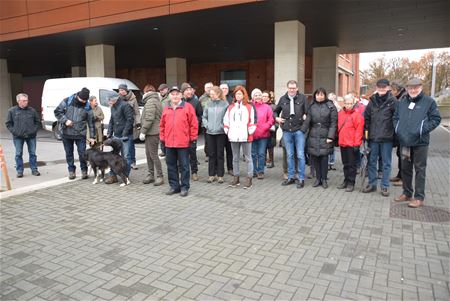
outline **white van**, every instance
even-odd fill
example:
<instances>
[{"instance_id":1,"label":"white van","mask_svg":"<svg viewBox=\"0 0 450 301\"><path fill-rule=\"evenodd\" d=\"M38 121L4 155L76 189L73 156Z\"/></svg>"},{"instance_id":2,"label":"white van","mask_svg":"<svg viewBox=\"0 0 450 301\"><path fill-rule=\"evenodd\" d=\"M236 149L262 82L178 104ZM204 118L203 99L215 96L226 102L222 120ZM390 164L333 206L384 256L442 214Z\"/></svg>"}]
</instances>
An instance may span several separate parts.
<instances>
[{"instance_id":1,"label":"white van","mask_svg":"<svg viewBox=\"0 0 450 301\"><path fill-rule=\"evenodd\" d=\"M61 135L58 131L57 121L54 112L55 108L60 104L62 100L81 90L84 86L90 90L90 95L93 95L97 97L98 102L102 109L105 117L103 121L104 124L105 134L110 120L110 109L108 103L108 99L112 97L118 97L118 86L121 84L126 84L130 90L134 93L141 107L142 94L139 88L132 82L126 79L99 77L75 77L71 78L67 78L47 79L44 85L42 97L42 118L43 128L53 132L56 139L61 139Z\"/></svg>"}]
</instances>

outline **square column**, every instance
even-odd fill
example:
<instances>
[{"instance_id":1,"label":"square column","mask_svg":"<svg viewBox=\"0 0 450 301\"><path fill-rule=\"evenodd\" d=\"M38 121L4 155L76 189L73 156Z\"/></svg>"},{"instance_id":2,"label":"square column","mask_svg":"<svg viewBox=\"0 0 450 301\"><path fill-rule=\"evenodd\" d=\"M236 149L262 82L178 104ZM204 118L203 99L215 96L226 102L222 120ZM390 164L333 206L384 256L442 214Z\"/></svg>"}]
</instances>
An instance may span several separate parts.
<instances>
[{"instance_id":1,"label":"square column","mask_svg":"<svg viewBox=\"0 0 450 301\"><path fill-rule=\"evenodd\" d=\"M336 46L330 47L318 47L313 49L313 91L320 87L326 88L327 93L333 92L338 94L338 50Z\"/></svg>"},{"instance_id":2,"label":"square column","mask_svg":"<svg viewBox=\"0 0 450 301\"><path fill-rule=\"evenodd\" d=\"M305 71L305 26L297 20L290 21L276 22L275 24L274 71L274 85L276 102L278 102L279 98L287 92L287 82L290 80L295 80L298 82L299 92L304 92Z\"/></svg>"},{"instance_id":3,"label":"square column","mask_svg":"<svg viewBox=\"0 0 450 301\"><path fill-rule=\"evenodd\" d=\"M86 60L86 75L89 77L115 77L115 50L114 46L110 45L101 44L99 45L85 46Z\"/></svg>"},{"instance_id":4,"label":"square column","mask_svg":"<svg viewBox=\"0 0 450 301\"><path fill-rule=\"evenodd\" d=\"M175 57L173 58L166 58L166 83L170 86L176 85L180 85L187 80L187 74L186 59L184 58L179 58Z\"/></svg>"},{"instance_id":5,"label":"square column","mask_svg":"<svg viewBox=\"0 0 450 301\"><path fill-rule=\"evenodd\" d=\"M6 59L0 59L0 113L1 111L0 118L0 132L4 133L8 131L7 130L5 125L7 114L8 109L12 106L13 102L11 91L11 83L10 76L8 72L7 61ZM16 103L15 98L14 99L14 103Z\"/></svg>"}]
</instances>

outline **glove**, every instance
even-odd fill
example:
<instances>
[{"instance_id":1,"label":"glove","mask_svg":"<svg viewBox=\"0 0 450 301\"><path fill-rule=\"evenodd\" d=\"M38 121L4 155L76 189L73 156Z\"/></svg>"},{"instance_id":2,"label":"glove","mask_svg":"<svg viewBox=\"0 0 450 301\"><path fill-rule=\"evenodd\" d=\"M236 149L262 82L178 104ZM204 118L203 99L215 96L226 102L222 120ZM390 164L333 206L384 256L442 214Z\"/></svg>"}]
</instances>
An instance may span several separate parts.
<instances>
[{"instance_id":1,"label":"glove","mask_svg":"<svg viewBox=\"0 0 450 301\"><path fill-rule=\"evenodd\" d=\"M140 133L139 138L141 141L145 141L145 137L146 135L142 133Z\"/></svg>"},{"instance_id":2,"label":"glove","mask_svg":"<svg viewBox=\"0 0 450 301\"><path fill-rule=\"evenodd\" d=\"M196 148L197 141L191 141L189 145L190 148Z\"/></svg>"},{"instance_id":3,"label":"glove","mask_svg":"<svg viewBox=\"0 0 450 301\"><path fill-rule=\"evenodd\" d=\"M141 129L141 124L139 123L136 124L136 129L139 130Z\"/></svg>"}]
</instances>

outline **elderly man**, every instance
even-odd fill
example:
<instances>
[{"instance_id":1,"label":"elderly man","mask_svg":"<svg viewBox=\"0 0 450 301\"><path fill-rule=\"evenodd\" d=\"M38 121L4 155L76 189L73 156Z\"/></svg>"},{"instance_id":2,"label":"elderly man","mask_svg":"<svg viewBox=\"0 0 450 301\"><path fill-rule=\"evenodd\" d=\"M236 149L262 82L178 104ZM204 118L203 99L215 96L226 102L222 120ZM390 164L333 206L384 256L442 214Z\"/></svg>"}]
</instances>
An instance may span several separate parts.
<instances>
[{"instance_id":1,"label":"elderly man","mask_svg":"<svg viewBox=\"0 0 450 301\"><path fill-rule=\"evenodd\" d=\"M181 91L176 85L169 90L171 100L170 105L164 107L160 123L160 140L164 142L166 149L166 161L170 188L166 195L172 195L179 192L182 197L187 196L190 188L189 165L189 150L196 141L198 137L198 122L196 116L194 107L187 103L182 97ZM179 176L181 174L181 183Z\"/></svg>"},{"instance_id":2,"label":"elderly man","mask_svg":"<svg viewBox=\"0 0 450 301\"><path fill-rule=\"evenodd\" d=\"M425 198L425 190L426 168L430 136L430 132L434 130L440 123L441 119L437 105L433 98L425 95L422 90L422 81L417 78L413 78L406 83L407 95L400 100L393 118L396 133L401 147L403 192L400 196L394 199L397 202L409 201L408 207L417 208L422 206ZM414 189L412 183L413 173L413 167L416 171Z\"/></svg>"},{"instance_id":3,"label":"elderly man","mask_svg":"<svg viewBox=\"0 0 450 301\"><path fill-rule=\"evenodd\" d=\"M18 179L23 177L24 166L22 157L23 153L23 146L25 142L27 145L29 156L29 162L32 173L35 176L40 176L37 166L36 145L36 135L40 125L39 117L34 108L28 106L29 101L27 94L21 93L16 96L17 105L8 110L6 126L13 136L13 141L15 149L15 165Z\"/></svg>"}]
</instances>

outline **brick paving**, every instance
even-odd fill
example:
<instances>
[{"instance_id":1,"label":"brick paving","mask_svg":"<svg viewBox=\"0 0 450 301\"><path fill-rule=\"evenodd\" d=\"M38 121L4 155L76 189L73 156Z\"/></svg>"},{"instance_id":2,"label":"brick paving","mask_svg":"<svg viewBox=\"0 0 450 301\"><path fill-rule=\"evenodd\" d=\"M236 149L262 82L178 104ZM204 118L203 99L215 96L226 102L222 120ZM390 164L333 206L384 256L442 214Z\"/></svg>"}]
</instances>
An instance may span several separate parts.
<instances>
[{"instance_id":1,"label":"brick paving","mask_svg":"<svg viewBox=\"0 0 450 301\"><path fill-rule=\"evenodd\" d=\"M342 172L338 154L337 171L330 172L330 189L311 188L311 180L307 181L305 189L299 191L294 185L281 187L281 150L276 148L276 168L268 170L264 180L255 180L251 190L227 188L226 184L207 184L207 165L203 159L203 151L198 151L200 162L200 181L191 183L190 195L186 198L163 195L169 186L156 187L139 183L144 175L144 168L132 172L132 186L121 188L116 185L92 185L90 181L77 181L1 200L1 272L0 276L1 300L283 300L449 300L449 223L431 223L390 217L391 200L401 189L391 188L391 197L385 198L378 194L347 193L334 188L341 182ZM433 134L429 157L426 204L444 209L450 207L449 188L449 133L440 127Z\"/></svg>"}]
</instances>

